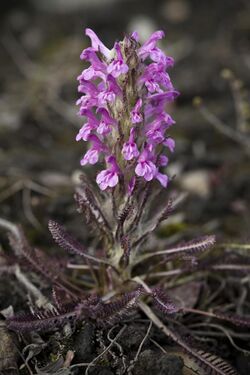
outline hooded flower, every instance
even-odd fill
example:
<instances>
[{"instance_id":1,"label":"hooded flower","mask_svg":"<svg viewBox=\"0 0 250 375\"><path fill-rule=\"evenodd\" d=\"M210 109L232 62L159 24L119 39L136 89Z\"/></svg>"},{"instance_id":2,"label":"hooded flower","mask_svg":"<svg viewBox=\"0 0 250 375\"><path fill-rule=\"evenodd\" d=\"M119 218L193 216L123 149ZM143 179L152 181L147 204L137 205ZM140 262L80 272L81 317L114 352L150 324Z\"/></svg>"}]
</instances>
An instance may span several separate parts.
<instances>
[{"instance_id":1,"label":"hooded flower","mask_svg":"<svg viewBox=\"0 0 250 375\"><path fill-rule=\"evenodd\" d=\"M134 140L135 135L135 131L133 127L130 132L130 136L128 141L125 143L124 144L122 150L122 154L125 160L130 160L139 156L139 152L136 144Z\"/></svg>"},{"instance_id":2,"label":"hooded flower","mask_svg":"<svg viewBox=\"0 0 250 375\"><path fill-rule=\"evenodd\" d=\"M133 124L142 122L143 118L141 111L142 105L142 100L143 99L139 98L135 106L132 110L130 115L131 119L131 121Z\"/></svg>"},{"instance_id":3,"label":"hooded flower","mask_svg":"<svg viewBox=\"0 0 250 375\"><path fill-rule=\"evenodd\" d=\"M107 69L108 74L110 74L114 77L116 78L120 76L121 74L125 74L128 72L129 68L127 64L125 63L121 52L121 48L119 44L120 43L115 43L115 48L117 56L109 65Z\"/></svg>"},{"instance_id":4,"label":"hooded flower","mask_svg":"<svg viewBox=\"0 0 250 375\"><path fill-rule=\"evenodd\" d=\"M92 164L96 164L99 158L100 153L103 152L107 152L108 150L105 144L102 143L99 138L95 135L90 135L88 138L88 140L92 142L92 147L88 150L84 156L81 161L81 165Z\"/></svg>"},{"instance_id":5,"label":"hooded flower","mask_svg":"<svg viewBox=\"0 0 250 375\"><path fill-rule=\"evenodd\" d=\"M156 166L153 162L152 159L152 155L149 150L150 149L145 148L141 154L138 160L135 170L136 175L142 177L147 181L151 181L155 176L157 172L157 170Z\"/></svg>"},{"instance_id":6,"label":"hooded flower","mask_svg":"<svg viewBox=\"0 0 250 375\"><path fill-rule=\"evenodd\" d=\"M111 165L110 167L105 170L103 170L97 175L96 180L96 181L99 185L101 190L105 190L106 188L111 187L112 188L118 184L119 178L119 168L114 157L110 156L111 157L106 158L106 162Z\"/></svg>"}]
</instances>

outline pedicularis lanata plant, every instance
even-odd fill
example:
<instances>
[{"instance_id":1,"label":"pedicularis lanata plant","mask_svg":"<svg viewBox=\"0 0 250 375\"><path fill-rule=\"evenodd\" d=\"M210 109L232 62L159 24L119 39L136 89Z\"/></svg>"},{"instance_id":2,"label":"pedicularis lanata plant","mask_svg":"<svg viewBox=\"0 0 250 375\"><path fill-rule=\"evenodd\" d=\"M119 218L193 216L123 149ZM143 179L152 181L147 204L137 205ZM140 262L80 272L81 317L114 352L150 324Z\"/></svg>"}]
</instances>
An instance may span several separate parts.
<instances>
[{"instance_id":1,"label":"pedicularis lanata plant","mask_svg":"<svg viewBox=\"0 0 250 375\"><path fill-rule=\"evenodd\" d=\"M243 325L249 325L249 319L220 313L189 309L174 302L168 296L167 290L159 286L159 277L181 276L187 272L208 269L216 270L219 264L198 259L198 255L209 249L216 242L213 235L203 237L187 242L183 242L167 249L154 237L153 233L161 223L169 217L175 205L169 197L167 190L169 178L165 173L169 155L174 152L175 142L169 134L175 121L166 111L168 103L173 102L178 95L167 72L173 65L173 59L165 54L157 45L164 36L163 31L157 31L141 46L136 32L115 43L113 49L108 49L91 29L86 29L86 35L91 39L91 46L83 50L80 58L90 65L78 76L78 90L82 95L77 102L80 116L84 117L84 123L75 140L87 142L88 150L81 160L81 166L98 164L98 170L95 182L90 182L90 178L83 174L75 195L78 211L83 214L95 235L95 245L87 249L70 235L61 225L54 221L49 221L49 229L56 243L64 249L75 254L82 259L83 263L74 264L79 272L73 285L59 266L36 250L32 249L19 227L12 231L10 243L16 254L23 257L53 284L54 310L34 312L30 315L15 316L6 321L9 328L18 331L50 329L70 321L93 320L97 325L106 326L126 318L130 311L140 308L157 327L170 337L205 367L209 368L215 374L237 374L230 366L220 359L208 353L197 351L181 338L176 331L172 331L155 313L155 309L167 317L170 313L173 319L180 319L185 313L190 312ZM84 273L89 275L90 287L78 290L77 280L82 280Z\"/></svg>"},{"instance_id":2,"label":"pedicularis lanata plant","mask_svg":"<svg viewBox=\"0 0 250 375\"><path fill-rule=\"evenodd\" d=\"M83 140L89 144L89 149L81 160L81 165L92 164L102 162L103 168L96 176L96 182L101 190L105 192L105 202L98 202L98 197L92 197L98 210L99 224L103 229L102 237L105 242L106 255L110 263L119 273L119 278L130 277L131 271L146 233L140 222L142 214L149 197L149 190L150 182L157 181L166 189L168 182L168 178L166 174L161 173L160 169L168 164L167 151L174 152L175 141L167 134L174 121L166 111L166 104L173 101L177 97L178 93L173 87L169 76L166 70L173 65L173 59L166 56L162 50L157 47L157 43L165 34L161 31L155 32L143 46L139 44L137 32L127 37L121 42L116 42L112 50L105 47L92 30L86 28L86 35L90 37L92 46L83 50L80 58L90 63L89 67L82 72L78 78L79 83L78 91L83 94L77 102L79 106L79 115L87 119L77 135L76 141ZM159 222L169 214L170 204L164 212L158 219ZM78 192L78 200L86 199L84 194Z\"/></svg>"}]
</instances>

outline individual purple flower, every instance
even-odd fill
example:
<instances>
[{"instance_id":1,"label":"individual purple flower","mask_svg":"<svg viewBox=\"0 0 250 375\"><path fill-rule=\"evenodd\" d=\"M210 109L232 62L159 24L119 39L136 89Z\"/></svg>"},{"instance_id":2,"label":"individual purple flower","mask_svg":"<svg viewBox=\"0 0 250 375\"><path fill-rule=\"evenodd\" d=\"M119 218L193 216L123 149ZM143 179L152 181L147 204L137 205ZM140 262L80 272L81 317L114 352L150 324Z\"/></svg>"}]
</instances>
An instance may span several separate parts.
<instances>
[{"instance_id":1,"label":"individual purple flower","mask_svg":"<svg viewBox=\"0 0 250 375\"><path fill-rule=\"evenodd\" d=\"M108 59L110 59L112 55L112 50L110 50L102 43L93 30L92 30L88 28L85 31L85 33L91 40L93 50L97 52L99 51L100 52Z\"/></svg>"},{"instance_id":2,"label":"individual purple flower","mask_svg":"<svg viewBox=\"0 0 250 375\"><path fill-rule=\"evenodd\" d=\"M146 135L148 143L158 144L163 142L165 140L164 133L165 130L162 124L162 122L161 118L157 118L153 123L149 123L147 126Z\"/></svg>"},{"instance_id":3,"label":"individual purple flower","mask_svg":"<svg viewBox=\"0 0 250 375\"><path fill-rule=\"evenodd\" d=\"M122 55L121 50L119 43L115 43L115 48L117 56L117 58L115 59L108 65L107 70L108 74L110 74L114 77L116 78L120 76L121 74L125 74L127 73L129 69L127 64L125 63Z\"/></svg>"},{"instance_id":4,"label":"individual purple flower","mask_svg":"<svg viewBox=\"0 0 250 375\"><path fill-rule=\"evenodd\" d=\"M89 136L95 128L96 127L92 125L94 124L89 123L85 123L79 131L76 137L76 141L78 141L82 140L87 141L89 137Z\"/></svg>"},{"instance_id":5,"label":"individual purple flower","mask_svg":"<svg viewBox=\"0 0 250 375\"><path fill-rule=\"evenodd\" d=\"M135 169L135 172L137 176L144 177L145 180L147 181L151 181L155 176L157 172L157 169L155 165L151 160L151 155L148 149L145 148L141 154L138 160L138 163Z\"/></svg>"},{"instance_id":6,"label":"individual purple flower","mask_svg":"<svg viewBox=\"0 0 250 375\"><path fill-rule=\"evenodd\" d=\"M102 79L105 79L107 68L106 64L100 61L95 52L92 48L86 48L82 53L80 57L83 60L90 62L90 67L86 69L79 75L77 79L79 80L83 79L86 80L90 80L98 77Z\"/></svg>"},{"instance_id":7,"label":"individual purple flower","mask_svg":"<svg viewBox=\"0 0 250 375\"><path fill-rule=\"evenodd\" d=\"M78 92L87 94L92 96L93 97L97 96L99 93L99 91L97 87L91 82L81 79L80 78L80 82L78 88Z\"/></svg>"},{"instance_id":8,"label":"individual purple flower","mask_svg":"<svg viewBox=\"0 0 250 375\"><path fill-rule=\"evenodd\" d=\"M135 137L135 130L133 127L130 132L130 136L128 141L125 143L124 144L122 150L122 154L125 160L131 160L139 156L139 152L136 144L134 139Z\"/></svg>"},{"instance_id":9,"label":"individual purple flower","mask_svg":"<svg viewBox=\"0 0 250 375\"><path fill-rule=\"evenodd\" d=\"M135 106L132 110L130 114L131 120L133 124L142 122L143 118L141 113L142 103L142 98L138 99Z\"/></svg>"},{"instance_id":10,"label":"individual purple flower","mask_svg":"<svg viewBox=\"0 0 250 375\"><path fill-rule=\"evenodd\" d=\"M105 170L103 170L97 175L96 180L96 181L100 187L101 190L104 190L109 187L113 188L114 187L118 184L119 178L119 168L117 164L114 156L109 156L106 160L108 164L111 164L111 166Z\"/></svg>"},{"instance_id":11,"label":"individual purple flower","mask_svg":"<svg viewBox=\"0 0 250 375\"><path fill-rule=\"evenodd\" d=\"M144 60L151 54L153 53L156 47L157 42L162 39L165 35L163 31L155 31L150 37L139 49L138 52L138 56Z\"/></svg>"},{"instance_id":12,"label":"individual purple flower","mask_svg":"<svg viewBox=\"0 0 250 375\"><path fill-rule=\"evenodd\" d=\"M143 74L140 78L139 82L143 84L145 84L146 87L150 93L160 93L164 91L164 89L170 90L172 91L173 90L173 86L169 76L166 72L166 69L164 64L160 63L153 63L146 67L146 68Z\"/></svg>"},{"instance_id":13,"label":"individual purple flower","mask_svg":"<svg viewBox=\"0 0 250 375\"><path fill-rule=\"evenodd\" d=\"M91 135L87 138L92 142L92 147L89 149L81 160L81 165L92 164L92 165L97 163L98 160L101 152L107 152L107 149L106 145L101 142L99 138L95 135Z\"/></svg>"},{"instance_id":14,"label":"individual purple flower","mask_svg":"<svg viewBox=\"0 0 250 375\"><path fill-rule=\"evenodd\" d=\"M85 110L93 107L98 105L98 97L94 97L88 94L86 95L84 95L77 100L76 104L80 106L79 113L78 111L79 116L84 116L84 112Z\"/></svg>"},{"instance_id":15,"label":"individual purple flower","mask_svg":"<svg viewBox=\"0 0 250 375\"><path fill-rule=\"evenodd\" d=\"M165 55L165 54L161 49L156 46L157 42L162 39L165 35L163 31L155 31L151 36L143 45L138 51L138 56L143 60L144 60L148 57L150 57L152 61L163 64L167 67L172 66L174 62L173 59Z\"/></svg>"},{"instance_id":16,"label":"individual purple flower","mask_svg":"<svg viewBox=\"0 0 250 375\"><path fill-rule=\"evenodd\" d=\"M104 106L115 101L116 97L120 95L121 94L121 90L114 77L108 74L106 84L102 83L99 86L100 93L97 95L98 101L98 106Z\"/></svg>"},{"instance_id":17,"label":"individual purple flower","mask_svg":"<svg viewBox=\"0 0 250 375\"><path fill-rule=\"evenodd\" d=\"M82 115L86 116L88 118L88 122L84 124L77 134L76 139L78 141L82 139L82 140L87 141L89 137L89 136L98 126L98 121L97 119L91 111L87 109L83 109L82 111Z\"/></svg>"},{"instance_id":18,"label":"individual purple flower","mask_svg":"<svg viewBox=\"0 0 250 375\"><path fill-rule=\"evenodd\" d=\"M101 114L101 119L98 125L97 129L97 133L104 135L106 135L112 131L112 126L116 125L116 121L111 117L108 111L104 108L99 108L97 112Z\"/></svg>"},{"instance_id":19,"label":"individual purple flower","mask_svg":"<svg viewBox=\"0 0 250 375\"><path fill-rule=\"evenodd\" d=\"M94 147L87 151L83 158L82 158L80 162L82 166L83 166L87 164L91 164L93 165L97 163L99 158L99 150Z\"/></svg>"}]
</instances>

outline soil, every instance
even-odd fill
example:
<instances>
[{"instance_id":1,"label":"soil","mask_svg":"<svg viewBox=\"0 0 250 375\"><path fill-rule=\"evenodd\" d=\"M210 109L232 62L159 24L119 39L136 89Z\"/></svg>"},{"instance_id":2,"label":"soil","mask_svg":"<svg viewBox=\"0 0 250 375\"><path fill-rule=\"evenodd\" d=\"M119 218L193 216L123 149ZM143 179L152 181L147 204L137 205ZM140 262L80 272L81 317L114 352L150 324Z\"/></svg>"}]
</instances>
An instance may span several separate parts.
<instances>
[{"instance_id":1,"label":"soil","mask_svg":"<svg viewBox=\"0 0 250 375\"><path fill-rule=\"evenodd\" d=\"M196 0L158 1L122 0L95 5L83 0L78 8L62 7L61 1L50 1L43 10L35 1L1 1L0 78L1 82L0 111L0 217L22 225L31 243L49 253L58 251L52 242L47 229L48 219L58 220L87 245L93 238L76 212L73 198L75 184L81 171L79 160L84 152L83 145L74 141L80 122L75 114L76 78L82 68L78 55L85 46L83 27L90 26L109 45L133 25L139 28L167 30L167 44L170 54L175 57L176 64L171 73L172 81L182 94L171 110L176 121L172 134L177 144L176 152L171 159L169 174L175 177L170 188L177 193L188 192L188 197L172 221L160 228L159 237L164 238L173 235L178 239L195 237L213 232L222 241L249 242L250 206L250 172L249 149L241 139L250 140L249 74L250 64L249 44L250 30L250 6L248 0L200 1ZM32 342L36 360L31 359L30 364L41 375L56 373L69 353L74 352L71 364L89 363L109 345L108 330L97 328L91 323L79 325L69 334L64 331L18 338L5 330L3 312L0 323L0 374L29 373L23 365L22 349ZM121 338L94 367L90 367L89 374L123 374L124 363L131 363L132 375L163 374L170 375L187 374L183 354L154 327L138 355L137 362L133 362L150 322L139 311L134 319L114 327L113 337L126 325ZM194 344L211 351L232 363L241 375L249 375L250 359L230 344L226 337L208 337L208 342L195 342ZM0 281L0 312L11 306L15 312L26 309L29 303L26 292L13 275L2 274ZM241 298L238 286L243 275L227 275L229 288L223 292L221 304L230 303ZM215 277L199 280L213 293L219 285ZM32 274L35 285L50 297L50 286ZM233 132L233 136L228 136L225 127L218 129L217 121L211 121L211 113ZM194 304L207 299L204 287L197 298L191 292L190 299L194 298ZM238 345L250 351L249 339L235 339ZM249 282L244 284L246 306L249 314ZM5 232L0 231L2 250L8 249ZM202 108L193 107L194 97L202 98ZM83 367L75 366L72 373L83 374ZM86 172L93 177L95 172L86 167ZM60 374L69 374L67 366ZM188 324L197 322L189 318ZM239 328L241 334L247 332Z\"/></svg>"}]
</instances>

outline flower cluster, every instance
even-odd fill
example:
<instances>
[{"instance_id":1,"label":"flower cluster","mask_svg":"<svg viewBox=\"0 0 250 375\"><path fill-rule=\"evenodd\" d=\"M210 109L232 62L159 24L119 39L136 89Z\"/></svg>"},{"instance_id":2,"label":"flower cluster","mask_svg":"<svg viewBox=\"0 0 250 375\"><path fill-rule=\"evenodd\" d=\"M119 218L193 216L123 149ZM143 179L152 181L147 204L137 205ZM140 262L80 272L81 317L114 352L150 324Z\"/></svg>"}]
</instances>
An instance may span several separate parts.
<instances>
[{"instance_id":1,"label":"flower cluster","mask_svg":"<svg viewBox=\"0 0 250 375\"><path fill-rule=\"evenodd\" d=\"M76 140L88 141L90 146L87 152L81 160L81 165L94 164L101 160L105 160L106 168L97 175L96 180L102 190L115 187L119 182L124 184L127 191L132 191L137 176L149 181L156 179L166 188L169 178L159 170L168 164L168 159L165 150L174 151L175 143L166 133L174 121L166 111L166 104L172 101L178 96L178 92L174 89L169 76L166 70L173 65L173 59L165 55L163 51L157 46L157 42L165 36L162 31L155 31L148 40L141 46L138 40L138 34L135 32L116 43L112 49L108 49L91 29L86 29L86 35L91 39L91 46L83 50L80 57L91 65L77 77L79 82L78 91L83 94L76 103L79 107L79 115L84 117L86 121L77 135Z\"/></svg>"}]
</instances>

